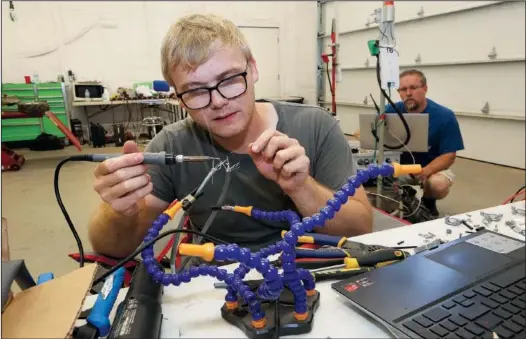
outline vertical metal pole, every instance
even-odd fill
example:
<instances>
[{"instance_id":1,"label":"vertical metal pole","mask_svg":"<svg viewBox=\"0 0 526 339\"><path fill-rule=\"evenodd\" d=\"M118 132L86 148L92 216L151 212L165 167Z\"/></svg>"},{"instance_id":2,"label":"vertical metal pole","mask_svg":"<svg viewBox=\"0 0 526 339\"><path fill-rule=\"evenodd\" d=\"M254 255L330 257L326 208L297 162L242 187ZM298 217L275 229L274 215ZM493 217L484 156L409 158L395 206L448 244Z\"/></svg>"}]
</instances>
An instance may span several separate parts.
<instances>
[{"instance_id":1,"label":"vertical metal pole","mask_svg":"<svg viewBox=\"0 0 526 339\"><path fill-rule=\"evenodd\" d=\"M331 32L332 56L332 68L331 72L332 82L332 112L335 116L336 114L336 97L335 99L336 91L336 79L337 57L336 34L336 20L334 17L332 20Z\"/></svg>"},{"instance_id":2,"label":"vertical metal pole","mask_svg":"<svg viewBox=\"0 0 526 339\"><path fill-rule=\"evenodd\" d=\"M385 123L381 123L377 128L377 133L379 141L377 145L377 160L378 164L382 164L384 161L384 143ZM382 92L380 92L380 98L379 107L380 111L379 114L381 115L385 113L385 102L386 100ZM383 194L383 177L378 175L377 180L377 194ZM382 203L383 201L381 197L377 195L376 198L376 206L378 209L382 209Z\"/></svg>"},{"instance_id":3,"label":"vertical metal pole","mask_svg":"<svg viewBox=\"0 0 526 339\"><path fill-rule=\"evenodd\" d=\"M317 63L317 88L316 97L318 105L323 106L321 102L326 100L325 97L325 80L324 71L325 73L324 65L321 59L322 54L324 49L324 36L325 32L324 19L324 8L322 2L318 1L317 4L317 19L318 17L317 26L317 53L316 57Z\"/></svg>"}]
</instances>

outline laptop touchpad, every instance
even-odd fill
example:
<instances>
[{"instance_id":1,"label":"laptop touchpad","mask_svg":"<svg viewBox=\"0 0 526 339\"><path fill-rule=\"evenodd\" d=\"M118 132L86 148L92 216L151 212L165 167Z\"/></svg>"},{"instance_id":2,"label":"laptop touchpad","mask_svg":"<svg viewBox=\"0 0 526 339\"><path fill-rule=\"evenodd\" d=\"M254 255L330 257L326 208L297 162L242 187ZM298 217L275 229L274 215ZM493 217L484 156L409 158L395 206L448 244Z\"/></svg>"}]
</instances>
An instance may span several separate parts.
<instances>
[{"instance_id":1,"label":"laptop touchpad","mask_svg":"<svg viewBox=\"0 0 526 339\"><path fill-rule=\"evenodd\" d=\"M426 256L429 259L472 277L478 277L486 274L494 270L499 269L515 260L504 255L500 255L490 250L465 242L461 242L445 249Z\"/></svg>"}]
</instances>

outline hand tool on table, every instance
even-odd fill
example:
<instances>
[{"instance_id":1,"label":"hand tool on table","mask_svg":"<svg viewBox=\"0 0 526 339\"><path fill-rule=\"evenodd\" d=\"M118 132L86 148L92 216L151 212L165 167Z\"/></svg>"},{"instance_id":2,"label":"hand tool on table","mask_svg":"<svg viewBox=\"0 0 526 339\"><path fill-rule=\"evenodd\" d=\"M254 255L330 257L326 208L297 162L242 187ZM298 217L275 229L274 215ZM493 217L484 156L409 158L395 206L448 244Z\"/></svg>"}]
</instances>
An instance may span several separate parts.
<instances>
[{"instance_id":1,"label":"hand tool on table","mask_svg":"<svg viewBox=\"0 0 526 339\"><path fill-rule=\"evenodd\" d=\"M408 253L400 250L387 248L372 252L362 253L360 255L354 256L349 255L340 249L323 249L296 249L296 254L297 258L295 261L297 267L308 269L314 269L326 267L330 267L340 265L345 268L379 267L402 260L410 255Z\"/></svg>"},{"instance_id":2,"label":"hand tool on table","mask_svg":"<svg viewBox=\"0 0 526 339\"><path fill-rule=\"evenodd\" d=\"M434 249L444 243L445 242L440 239L436 239L436 240L418 247L414 250L414 252L415 254L426 251Z\"/></svg>"},{"instance_id":3,"label":"hand tool on table","mask_svg":"<svg viewBox=\"0 0 526 339\"><path fill-rule=\"evenodd\" d=\"M379 245L368 245L358 242L349 240L345 237L336 236L314 233L306 233L302 236L298 237L298 243L307 244L312 244L321 246L325 246L344 249L350 252L353 256L382 249L386 249L390 247ZM282 239L288 231L281 231Z\"/></svg>"},{"instance_id":4,"label":"hand tool on table","mask_svg":"<svg viewBox=\"0 0 526 339\"><path fill-rule=\"evenodd\" d=\"M316 282L331 280L341 280L356 276L374 270L374 268L368 267L364 267L360 268L345 268L332 270L315 272L311 272Z\"/></svg>"},{"instance_id":5,"label":"hand tool on table","mask_svg":"<svg viewBox=\"0 0 526 339\"><path fill-rule=\"evenodd\" d=\"M111 327L110 323L109 316L117 298L120 289L123 283L125 272L125 268L121 267L107 278L88 317L86 319L86 324L82 326L75 328L73 332L73 337L76 339L93 339L106 336L109 332Z\"/></svg>"},{"instance_id":6,"label":"hand tool on table","mask_svg":"<svg viewBox=\"0 0 526 339\"><path fill-rule=\"evenodd\" d=\"M187 162L197 162L216 161L221 159L213 157L207 156L198 156L176 155L170 153L162 152L155 153L145 152L142 153L144 159L142 163L144 164L163 165L172 165ZM124 154L88 154L89 160L87 161L98 162L102 162L106 160L122 156Z\"/></svg>"},{"instance_id":7,"label":"hand tool on table","mask_svg":"<svg viewBox=\"0 0 526 339\"><path fill-rule=\"evenodd\" d=\"M312 272L311 273L314 278L316 282L331 280L341 280L345 279L367 272L374 270L374 268L365 267L363 268L345 268L332 270L328 271ZM254 280L249 280L243 281L250 289L254 290L258 288L264 280L262 279L258 279ZM218 282L213 284L216 289L223 289L227 287L227 284L223 282Z\"/></svg>"}]
</instances>

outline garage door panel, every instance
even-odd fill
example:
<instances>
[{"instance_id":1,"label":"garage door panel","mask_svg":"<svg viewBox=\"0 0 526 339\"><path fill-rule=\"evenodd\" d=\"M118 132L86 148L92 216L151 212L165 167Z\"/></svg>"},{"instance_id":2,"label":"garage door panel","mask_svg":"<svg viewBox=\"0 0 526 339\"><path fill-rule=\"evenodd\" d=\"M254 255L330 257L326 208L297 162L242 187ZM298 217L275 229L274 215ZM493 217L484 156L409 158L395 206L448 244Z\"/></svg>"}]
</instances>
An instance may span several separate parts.
<instances>
[{"instance_id":1,"label":"garage door panel","mask_svg":"<svg viewBox=\"0 0 526 339\"><path fill-rule=\"evenodd\" d=\"M511 2L433 18L395 25L396 49L399 53L401 65L415 65L415 58L420 55L422 64L490 61L488 55L495 46L498 59L525 59L525 2ZM339 56L342 67L363 67L367 57L373 64L374 58L370 57L366 41L377 39L379 35L379 30L375 29L360 31L340 36ZM329 39L324 39L325 44L329 43Z\"/></svg>"},{"instance_id":2,"label":"garage door panel","mask_svg":"<svg viewBox=\"0 0 526 339\"><path fill-rule=\"evenodd\" d=\"M462 132L466 149L460 152L458 156L520 168L525 168L525 126L524 122L512 121L496 121L492 119L480 119L464 117L458 117L459 124Z\"/></svg>"},{"instance_id":3,"label":"garage door panel","mask_svg":"<svg viewBox=\"0 0 526 339\"><path fill-rule=\"evenodd\" d=\"M331 18L336 17L338 21L338 32L346 32L352 30L367 28L366 23L369 17L370 22L374 21L371 15L375 9L382 7L382 1L362 1L358 2L350 1L338 1L330 4L333 6L330 13L332 14L325 23L326 30L324 31L329 35L331 31Z\"/></svg>"},{"instance_id":4,"label":"garage door panel","mask_svg":"<svg viewBox=\"0 0 526 339\"><path fill-rule=\"evenodd\" d=\"M325 19L325 34L330 34L331 30L331 21L333 17L338 19L339 32L346 33L358 30L363 30L368 28L377 27L377 24L372 23L374 18L372 15L376 9L382 8L382 1L338 1L324 4L323 9ZM473 9L501 3L502 1L422 1L415 2L402 1L395 1L395 18L397 22L401 22L411 20L461 11L468 9ZM370 22L369 26L366 25L368 18ZM421 10L423 10L423 16L420 15Z\"/></svg>"},{"instance_id":5,"label":"garage door panel","mask_svg":"<svg viewBox=\"0 0 526 339\"><path fill-rule=\"evenodd\" d=\"M459 112L480 113L487 101L490 108L490 114L499 115L525 117L525 110L524 93L526 92L525 81L525 63L498 63L486 65L463 65L452 67L429 67L421 68L428 80L428 97ZM372 93L378 103L379 90L374 69L343 71L343 81L337 84L336 95L338 101L357 103L362 103L366 96ZM391 97L394 102L400 100L398 93L394 90ZM330 98L327 80L326 82L326 97Z\"/></svg>"},{"instance_id":6,"label":"garage door panel","mask_svg":"<svg viewBox=\"0 0 526 339\"><path fill-rule=\"evenodd\" d=\"M374 70L370 69L371 70L359 70L347 72L343 72L343 81L336 84L336 97L337 101L341 101L357 103L362 103L365 97L372 93L376 100L378 101L380 91L376 80ZM326 98L331 98L328 81L326 79Z\"/></svg>"},{"instance_id":7,"label":"garage door panel","mask_svg":"<svg viewBox=\"0 0 526 339\"><path fill-rule=\"evenodd\" d=\"M395 1L395 17L396 21L403 21L420 18L419 12L423 9L423 17L440 15L479 7L497 3L500 1L421 1L409 2Z\"/></svg>"}]
</instances>

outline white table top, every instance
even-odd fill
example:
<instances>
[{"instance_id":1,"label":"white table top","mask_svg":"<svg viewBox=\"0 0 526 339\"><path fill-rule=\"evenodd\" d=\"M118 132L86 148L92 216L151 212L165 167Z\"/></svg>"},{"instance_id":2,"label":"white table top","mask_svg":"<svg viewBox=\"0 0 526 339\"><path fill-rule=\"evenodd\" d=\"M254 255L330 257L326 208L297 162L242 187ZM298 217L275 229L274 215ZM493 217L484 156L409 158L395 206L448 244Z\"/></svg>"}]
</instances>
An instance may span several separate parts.
<instances>
[{"instance_id":1,"label":"white table top","mask_svg":"<svg viewBox=\"0 0 526 339\"><path fill-rule=\"evenodd\" d=\"M107 101L101 100L79 101L73 101L71 106L105 106L112 105L133 104L150 104L154 105L167 104L178 106L179 104L178 100L168 99L142 99L140 100L119 100Z\"/></svg>"},{"instance_id":2,"label":"white table top","mask_svg":"<svg viewBox=\"0 0 526 339\"><path fill-rule=\"evenodd\" d=\"M226 290L214 288L213 284L216 280L210 277L199 277L194 279L189 283L176 287L165 287L163 305L163 323L161 331L161 338L246 338L245 334L236 327L229 324L221 317L220 309L224 302ZM312 332L301 336L303 338L393 338L392 334L377 323L356 310L342 297L335 292L330 287L333 281L328 281L315 284L321 295L320 304L315 316ZM443 218L427 222L395 228L351 238L362 243L389 246L419 246L425 244L425 239L418 234L432 233L442 240L449 241L457 239L462 232L470 231L466 226L447 226ZM471 224L482 224L482 216L480 212L504 214L501 221L491 224L487 229L494 230L493 225L497 224L499 233L524 240L524 236L515 232L505 225L506 221L519 219L524 220L524 216L512 214L511 206L524 209L526 205L524 201L514 203L462 214L454 217L466 218L471 215ZM95 300L96 296L89 296L86 301L84 309L91 307ZM125 296L128 289L121 289L116 306ZM247 275L248 279L261 277L257 272L252 271ZM224 267L231 273L238 265L234 264ZM451 234L447 234L447 229L451 229ZM398 245L399 241L404 241L403 245Z\"/></svg>"}]
</instances>

